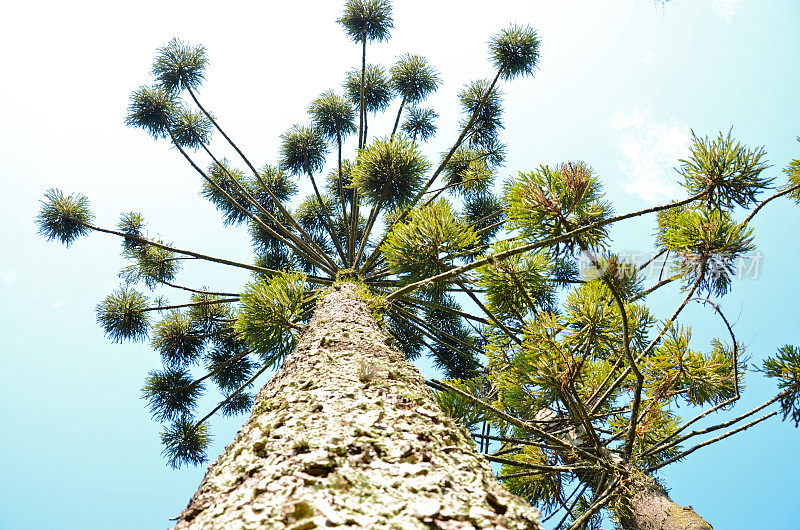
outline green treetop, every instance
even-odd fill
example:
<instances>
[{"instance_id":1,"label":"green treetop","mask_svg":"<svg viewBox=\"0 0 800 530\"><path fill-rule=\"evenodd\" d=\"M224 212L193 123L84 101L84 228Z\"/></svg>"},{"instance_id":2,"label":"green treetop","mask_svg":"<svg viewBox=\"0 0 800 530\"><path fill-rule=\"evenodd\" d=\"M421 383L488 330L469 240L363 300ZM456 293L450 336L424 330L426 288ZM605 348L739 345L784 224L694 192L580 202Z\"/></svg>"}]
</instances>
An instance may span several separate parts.
<instances>
[{"instance_id":1,"label":"green treetop","mask_svg":"<svg viewBox=\"0 0 800 530\"><path fill-rule=\"evenodd\" d=\"M248 229L255 253L248 264L182 248L148 236L144 219L136 212L123 213L115 227L97 225L85 196L48 190L37 220L42 236L68 244L93 231L119 236L127 264L121 273L122 285L97 306L98 321L112 341L148 339L163 361L145 379L141 392L154 419L166 423L162 438L166 460L174 467L205 462L212 414L236 415L252 409L254 380L290 356L312 315L317 301L337 282L357 282L407 359L428 354L446 378L428 381L444 410L467 426L510 490L543 509L559 528L588 528L604 507L623 528L641 528L656 495L669 499L652 477L660 468L774 415L800 418L800 355L794 346L783 346L756 371L777 379L780 393L760 407L722 423L690 430L699 420L736 405L748 372L743 347L717 301L735 286L736 266L756 246L750 226L764 204L786 195L800 202L800 161L785 169L789 182L775 186L762 149L743 146L728 133L711 138L694 135L689 156L678 165L686 196L674 203L619 215L605 198L601 179L585 161L569 161L520 173L500 186L495 180L504 161L502 84L536 73L539 64L540 38L530 26L511 26L496 33L489 44L492 77L467 83L457 95L463 115L442 134L454 139L445 153L432 152L427 143L437 135L437 112L421 105L442 84L438 72L422 55L403 54L391 66L366 63L368 44L389 40L393 6L386 0L348 0L339 22L361 51L361 65L343 76L342 89L326 90L308 105L309 123L295 125L279 138L280 158L257 169L199 100L208 65L206 49L173 39L158 51L152 70L153 84L133 91L125 123L173 146L201 178L202 194L218 208L225 224ZM615 223L646 215L657 216L654 258L673 257L657 278L644 274L650 264L632 263L615 251L609 228ZM252 279L237 292L226 293L180 283L180 270L195 259L252 271ZM703 348L695 344L682 310L698 302L719 319L719 337ZM673 312L660 316L647 303L651 294L671 289L677 299ZM196 400L214 385L221 394L219 405L203 415ZM368 130L368 116L388 112L389 130ZM691 404L692 418L679 416L675 405ZM163 293L187 296L183 302L169 303ZM349 136L356 135L356 151L346 151ZM706 528L696 513L693 528Z\"/></svg>"}]
</instances>

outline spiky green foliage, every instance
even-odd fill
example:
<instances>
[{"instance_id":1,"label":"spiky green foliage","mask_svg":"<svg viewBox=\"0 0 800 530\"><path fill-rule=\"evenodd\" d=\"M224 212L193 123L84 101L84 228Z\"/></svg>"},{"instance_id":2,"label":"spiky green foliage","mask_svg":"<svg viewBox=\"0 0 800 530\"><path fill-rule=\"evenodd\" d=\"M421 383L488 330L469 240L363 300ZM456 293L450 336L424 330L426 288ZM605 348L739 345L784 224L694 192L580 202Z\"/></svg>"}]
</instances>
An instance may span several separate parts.
<instances>
[{"instance_id":1,"label":"spiky green foliage","mask_svg":"<svg viewBox=\"0 0 800 530\"><path fill-rule=\"evenodd\" d=\"M504 79L512 79L518 76L532 75L538 65L540 41L535 30L529 26L521 26L513 25L496 33L490 44L490 56L495 67Z\"/></svg>"},{"instance_id":2,"label":"spiky green foliage","mask_svg":"<svg viewBox=\"0 0 800 530\"><path fill-rule=\"evenodd\" d=\"M222 214L225 224L238 224L250 218L248 214L250 204L242 190L252 191L253 188L250 181L241 170L232 167L227 160L223 159L218 163L214 161L206 173L210 181L204 180L201 195L215 205Z\"/></svg>"},{"instance_id":3,"label":"spiky green foliage","mask_svg":"<svg viewBox=\"0 0 800 530\"><path fill-rule=\"evenodd\" d=\"M331 240L326 234L318 233L312 233L308 239L309 242L311 242L324 253L329 256L334 253L334 246L331 241ZM299 267L299 269L308 274L314 274L319 272L318 267L315 263L304 256L297 254L294 257Z\"/></svg>"},{"instance_id":4,"label":"spiky green foliage","mask_svg":"<svg viewBox=\"0 0 800 530\"><path fill-rule=\"evenodd\" d=\"M224 303L220 303L221 296L204 292L199 293L193 293L190 298L190 306L187 311L189 317L193 325L199 333L226 337L232 333L232 327L230 323L232 316L230 304Z\"/></svg>"},{"instance_id":5,"label":"spiky green foliage","mask_svg":"<svg viewBox=\"0 0 800 530\"><path fill-rule=\"evenodd\" d=\"M178 92L187 88L195 90L199 88L205 79L205 70L208 61L205 47L201 45L191 46L174 37L169 43L158 50L152 69L152 73L161 88L170 92Z\"/></svg>"},{"instance_id":6,"label":"spiky green foliage","mask_svg":"<svg viewBox=\"0 0 800 530\"><path fill-rule=\"evenodd\" d=\"M308 110L315 128L329 139L343 139L357 130L355 123L355 110L347 99L331 91L327 91L314 100Z\"/></svg>"},{"instance_id":7,"label":"spiky green foliage","mask_svg":"<svg viewBox=\"0 0 800 530\"><path fill-rule=\"evenodd\" d=\"M487 160L488 154L483 150L466 147L461 147L454 152L445 165L444 171L447 184L453 192L463 195L473 195L486 193L492 182L493 172Z\"/></svg>"},{"instance_id":8,"label":"spiky green foliage","mask_svg":"<svg viewBox=\"0 0 800 530\"><path fill-rule=\"evenodd\" d=\"M117 225L118 230L131 238L127 237L123 239L123 250L132 250L139 247L143 244L131 237L144 238L143 232L145 225L145 220L141 213L137 212L127 212L120 215L120 219Z\"/></svg>"},{"instance_id":9,"label":"spiky green foliage","mask_svg":"<svg viewBox=\"0 0 800 530\"><path fill-rule=\"evenodd\" d=\"M83 194L64 195L61 190L51 188L45 192L45 198L41 201L41 209L35 220L38 227L38 233L49 241L57 240L69 247L78 237L88 233L90 229L87 225L94 221L94 216L89 207L89 201Z\"/></svg>"},{"instance_id":10,"label":"spiky green foliage","mask_svg":"<svg viewBox=\"0 0 800 530\"><path fill-rule=\"evenodd\" d=\"M377 112L385 110L389 105L394 95L390 81L386 74L384 68L378 65L368 64L364 72L364 108L370 112ZM354 105L359 105L361 100L361 79L362 73L360 69L348 71L344 84L344 88L347 96Z\"/></svg>"},{"instance_id":11,"label":"spiky green foliage","mask_svg":"<svg viewBox=\"0 0 800 530\"><path fill-rule=\"evenodd\" d=\"M251 394L240 392L229 397L220 410L223 416L233 416L243 414L251 410L254 400Z\"/></svg>"},{"instance_id":12,"label":"spiky green foliage","mask_svg":"<svg viewBox=\"0 0 800 530\"><path fill-rule=\"evenodd\" d=\"M603 283L596 280L568 293L562 312L540 311L532 318L526 319L522 344L517 346L508 343L504 336L496 333L489 347L490 365L498 368L493 380L499 393L498 400L506 409L531 420L541 412L566 410L575 415L575 403L579 400L590 404L589 397L621 359L622 316L611 295ZM625 304L629 327L632 332L629 345L636 350L642 348L654 319L644 307ZM580 424L580 417L565 415L565 419ZM609 396L611 402L619 395L617 390Z\"/></svg>"},{"instance_id":13,"label":"spiky green foliage","mask_svg":"<svg viewBox=\"0 0 800 530\"><path fill-rule=\"evenodd\" d=\"M264 248L261 248L253 263L255 266L273 270L284 271L291 271L297 268L294 257L285 246L276 245L272 246L267 243ZM256 246L263 243L255 242Z\"/></svg>"},{"instance_id":14,"label":"spiky green foliage","mask_svg":"<svg viewBox=\"0 0 800 530\"><path fill-rule=\"evenodd\" d=\"M489 92L491 84L486 80L477 80L469 83L458 95L466 117L462 121L462 126L466 126L472 116L475 116L469 135L469 146L474 147L479 147L489 150L497 149L499 131L503 129L502 116L502 94L496 87Z\"/></svg>"},{"instance_id":15,"label":"spiky green foliage","mask_svg":"<svg viewBox=\"0 0 800 530\"><path fill-rule=\"evenodd\" d=\"M423 141L430 139L436 132L436 128L435 121L438 115L433 109L425 109L417 107L412 107L407 113L406 119L400 128L411 137L412 141L416 141L418 137Z\"/></svg>"},{"instance_id":16,"label":"spiky green foliage","mask_svg":"<svg viewBox=\"0 0 800 530\"><path fill-rule=\"evenodd\" d=\"M171 282L175 277L180 269L180 264L172 251L151 245L143 244L128 247L122 254L130 262L120 272L120 276L128 284L134 284L141 281L149 288L153 288L160 284Z\"/></svg>"},{"instance_id":17,"label":"spiky green foliage","mask_svg":"<svg viewBox=\"0 0 800 530\"><path fill-rule=\"evenodd\" d=\"M384 323L394 339L398 348L402 351L409 360L416 360L420 355L425 343L425 338L419 330L408 325L405 318L395 317L389 312L384 318ZM404 307L404 309L416 315L416 309L409 307ZM402 305L402 302L397 303Z\"/></svg>"},{"instance_id":18,"label":"spiky green foliage","mask_svg":"<svg viewBox=\"0 0 800 530\"><path fill-rule=\"evenodd\" d=\"M429 167L428 161L420 153L416 145L404 138L395 138L394 140L386 139L378 140L360 152L352 176L354 183L370 203L391 207L402 205L412 198L422 184L424 175Z\"/></svg>"},{"instance_id":19,"label":"spiky green foliage","mask_svg":"<svg viewBox=\"0 0 800 530\"><path fill-rule=\"evenodd\" d=\"M506 357L509 367L500 374L496 383L501 401L514 410L522 412L528 417L540 410L549 408L556 409L565 392L572 391L570 384L577 385L574 390L587 397L586 380L576 380L577 361L574 356L569 355L568 342L572 337L560 337L559 320L555 314L545 313L538 318L530 322L525 329L524 341L521 347L509 351Z\"/></svg>"},{"instance_id":20,"label":"spiky green foliage","mask_svg":"<svg viewBox=\"0 0 800 530\"><path fill-rule=\"evenodd\" d=\"M161 354L162 362L166 367L179 367L189 364L197 363L205 343L204 338L190 318L188 314L176 310L172 310L158 322L154 325L151 342L152 347Z\"/></svg>"},{"instance_id":21,"label":"spiky green foliage","mask_svg":"<svg viewBox=\"0 0 800 530\"><path fill-rule=\"evenodd\" d=\"M556 461L557 456L552 452L548 452L537 446L523 445L518 452L507 455L507 459L520 462L520 467L512 464L503 464L498 476L503 477L503 483L509 491L523 498L532 504L550 510L557 506L559 497L562 493L565 485L561 474L544 470L535 474L531 474L531 469L522 465L529 464L546 466ZM514 476L527 473L527 476Z\"/></svg>"},{"instance_id":22,"label":"spiky green foliage","mask_svg":"<svg viewBox=\"0 0 800 530\"><path fill-rule=\"evenodd\" d=\"M480 368L480 364L473 351L478 345L474 335L470 334L465 328L461 327L454 330L455 334L448 333L449 336L439 334L435 343L431 346L432 360L437 369L444 373L447 378L473 378Z\"/></svg>"},{"instance_id":23,"label":"spiky green foliage","mask_svg":"<svg viewBox=\"0 0 800 530\"><path fill-rule=\"evenodd\" d=\"M197 149L210 142L212 126L211 122L201 113L188 110L184 108L180 108L174 116L173 135L177 143L182 146L191 149Z\"/></svg>"},{"instance_id":24,"label":"spiky green foliage","mask_svg":"<svg viewBox=\"0 0 800 530\"><path fill-rule=\"evenodd\" d=\"M563 331L565 340L575 344L591 341L593 350L596 356L605 358L610 357L618 358L622 353L619 346L623 342L623 333L622 314L606 282L600 279L581 284L569 292L564 303L564 315L569 329ZM624 304L629 330L629 347L639 351L645 347L650 329L656 320L645 305L627 302Z\"/></svg>"},{"instance_id":25,"label":"spiky green foliage","mask_svg":"<svg viewBox=\"0 0 800 530\"><path fill-rule=\"evenodd\" d=\"M258 217L260 221L274 227L274 223L263 213L264 209L280 219L280 213L273 197L281 204L285 204L298 190L298 185L283 170L267 164L259 170L257 179L232 166L225 158L218 162L214 162L207 171L208 180L203 180L201 195L213 203L222 214L225 225L240 224L249 220L254 223L253 216Z\"/></svg>"},{"instance_id":26,"label":"spiky green foliage","mask_svg":"<svg viewBox=\"0 0 800 530\"><path fill-rule=\"evenodd\" d=\"M496 195L488 192L474 194L469 194L464 201L461 217L466 224L473 227L477 238L472 252L465 254L464 259L470 261L478 256L490 244L501 229L505 219L505 214L502 203Z\"/></svg>"},{"instance_id":27,"label":"spiky green foliage","mask_svg":"<svg viewBox=\"0 0 800 530\"><path fill-rule=\"evenodd\" d=\"M424 57L414 54L404 54L397 61L390 71L391 79L391 85L395 92L403 98L405 102L413 104L425 99L429 95L436 90L441 81L435 69L430 65Z\"/></svg>"},{"instance_id":28,"label":"spiky green foliage","mask_svg":"<svg viewBox=\"0 0 800 530\"><path fill-rule=\"evenodd\" d=\"M327 144L321 132L317 128L295 125L292 129L281 136L281 169L288 171L293 174L310 173L315 173L321 170L324 164Z\"/></svg>"},{"instance_id":29,"label":"spiky green foliage","mask_svg":"<svg viewBox=\"0 0 800 530\"><path fill-rule=\"evenodd\" d=\"M600 183L590 167L582 162L568 162L554 167L542 166L534 172L520 174L507 190L507 205L506 210L511 228L519 229L527 239L534 240L560 236L579 228L603 220L613 213L610 204L603 200ZM599 226L580 235L568 238L554 246L556 253L567 251L572 253L579 248L600 249L604 247L608 231L605 226Z\"/></svg>"},{"instance_id":30,"label":"spiky green foliage","mask_svg":"<svg viewBox=\"0 0 800 530\"><path fill-rule=\"evenodd\" d=\"M480 363L477 357L481 345L479 339L451 309L461 310L461 306L450 296L441 296L432 292L436 305L427 309L423 318L429 325L434 341L430 348L435 366L444 373L447 378L456 379L469 379L475 377L480 367Z\"/></svg>"},{"instance_id":31,"label":"spiky green foliage","mask_svg":"<svg viewBox=\"0 0 800 530\"><path fill-rule=\"evenodd\" d=\"M617 483L615 496L631 495L630 479L688 455L681 447L704 429L689 431L674 406L689 405L703 410L698 419L739 399L745 369L741 346L722 308L704 300L723 319L732 346L715 338L707 352L692 347L683 309L699 295L681 292L681 281L719 295L730 288L734 261L753 248L749 228L737 225L723 208L752 206L761 190L770 187L763 150L743 147L728 134L712 140L695 136L690 156L679 168L689 192L701 196L659 209L655 249L678 260L679 274L669 271L657 280L614 252L609 236L612 211L590 166L576 161L520 174L497 196L491 180L504 160L502 91L506 80L535 73L540 45L537 33L527 26L512 26L496 34L488 47L496 77L468 83L458 96L463 110L452 145L444 146L441 166L432 175L422 149L435 132L436 111L415 106L441 84L438 75L421 56L402 54L389 73L376 64L346 74L344 96L325 91L308 106L312 126L296 126L281 137L280 170L267 164L259 171L214 120L197 93L204 76L205 50L174 40L160 50L154 67L155 87L135 90L126 121L158 138L167 136L203 179L203 193L221 212L225 223L249 227L256 256L242 263L145 240L142 215L125 214L115 230L95 229L121 236L124 256L130 260L122 277L156 291L154 307L147 307L147 298L125 286L98 305L98 319L112 340L145 338L151 310L161 315L151 341L166 367L149 375L142 393L156 419L175 422L161 435L170 465L203 462L208 441L206 417L196 423L190 416L201 389L196 380L211 381L220 391L218 411L227 416L251 408L253 379L288 355L311 315L322 285L355 280L408 359L426 352L449 381L435 383L444 410L474 429L483 449L497 443L505 482L516 492L550 510L567 505L567 488L584 483L565 521L572 521L591 508L603 486ZM93 222L85 199L50 191L38 221L43 235L69 244ZM365 65L367 41L388 39L392 7L387 0L348 1L340 22L359 47ZM190 266L199 261L234 266L254 274L242 295L181 284L178 262ZM800 353L787 346L762 369L780 382L783 413L800 423ZM388 138L370 142L368 117L387 108L395 95L401 98ZM660 321L647 304L651 292L672 288L681 304ZM234 162L216 156L210 143L211 122L237 156ZM288 202L299 186L287 175L308 174L315 192L304 201ZM189 303L170 313L162 289L192 293ZM355 108L359 109L358 153L345 153L342 141L356 130ZM800 163L794 160L786 170L790 187L800 184ZM201 360L206 373L193 380L186 367ZM336 162L325 168L327 148L336 148ZM653 210L622 215L615 220L645 215ZM599 527L598 518L583 527ZM314 174L324 171L320 186ZM187 88L189 100L178 100Z\"/></svg>"},{"instance_id":32,"label":"spiky green foliage","mask_svg":"<svg viewBox=\"0 0 800 530\"><path fill-rule=\"evenodd\" d=\"M259 171L260 181L258 184L254 183L256 190L254 194L260 204L265 208L272 210L276 210L276 206L274 201L269 195L261 184L262 182L279 203L284 204L292 198L298 191L298 186L296 182L290 179L288 175L278 167L266 163Z\"/></svg>"},{"instance_id":33,"label":"spiky green foliage","mask_svg":"<svg viewBox=\"0 0 800 530\"><path fill-rule=\"evenodd\" d=\"M345 4L344 12L337 22L342 25L349 37L356 42L367 41L382 41L388 39L390 31L393 26L392 13L392 6L390 0L348 0Z\"/></svg>"},{"instance_id":34,"label":"spiky green foliage","mask_svg":"<svg viewBox=\"0 0 800 530\"><path fill-rule=\"evenodd\" d=\"M781 409L784 419L791 417L796 426L800 425L800 348L790 345L784 345L778 349L777 354L773 357L768 357L763 363L759 370L768 377L777 379L778 385L782 392L780 403Z\"/></svg>"},{"instance_id":35,"label":"spiky green foliage","mask_svg":"<svg viewBox=\"0 0 800 530\"><path fill-rule=\"evenodd\" d=\"M560 256L555 258L552 271L554 282L560 287L564 287L579 282L579 272L576 263L567 257L563 256Z\"/></svg>"},{"instance_id":36,"label":"spiky green foliage","mask_svg":"<svg viewBox=\"0 0 800 530\"><path fill-rule=\"evenodd\" d=\"M324 203L320 203L318 199L315 195L310 195L295 208L294 216L303 228L308 232L321 237L325 232L325 225L326 214L331 215L335 213L336 204L332 198L323 198Z\"/></svg>"},{"instance_id":37,"label":"spiky green foliage","mask_svg":"<svg viewBox=\"0 0 800 530\"><path fill-rule=\"evenodd\" d=\"M249 350L246 342L229 336L217 341L215 345L205 354L205 364L215 384L224 392L233 392L248 380L258 366L248 355Z\"/></svg>"},{"instance_id":38,"label":"spiky green foliage","mask_svg":"<svg viewBox=\"0 0 800 530\"><path fill-rule=\"evenodd\" d=\"M644 368L650 372L646 386L651 399L660 400L668 400L679 395L689 403L696 406L707 404L716 404L732 398L736 392L736 379L734 369L741 371L743 366L734 366L734 357L731 350L727 348L717 339L713 339L711 352L706 356L690 347L691 331L686 328L673 328L658 346L653 355L647 358ZM739 381L740 387L744 381Z\"/></svg>"},{"instance_id":39,"label":"spiky green foliage","mask_svg":"<svg viewBox=\"0 0 800 530\"><path fill-rule=\"evenodd\" d=\"M638 274L638 270L635 264L621 260L617 255L611 254L599 256L589 253L581 257L587 262L583 276L584 281L602 280L606 285L610 285L623 300L628 300L639 294L642 290L641 280Z\"/></svg>"},{"instance_id":40,"label":"spiky green foliage","mask_svg":"<svg viewBox=\"0 0 800 530\"><path fill-rule=\"evenodd\" d=\"M291 270L296 269L298 264L304 272L311 273L316 270L316 266L304 256L292 253L279 238L275 236L273 232L281 233L281 226L267 219L262 218L259 222L252 221L249 225L249 230L252 244L259 256L256 264L270 269L281 270ZM332 246L327 237L321 230L325 223L315 215L322 212L316 197L308 197L304 204L311 208L311 213L304 209L304 223L306 228L314 227L309 235L311 241L325 252L330 252ZM264 225L272 230L267 230Z\"/></svg>"},{"instance_id":41,"label":"spiky green foliage","mask_svg":"<svg viewBox=\"0 0 800 530\"><path fill-rule=\"evenodd\" d=\"M530 312L553 309L555 290L555 285L550 279L553 264L551 258L544 252L518 254L501 262L490 263L478 269L477 285L485 288L488 305L495 314L504 319L518 319L521 323ZM508 241L495 244L490 249L491 253L512 249L512 243Z\"/></svg>"},{"instance_id":42,"label":"spiky green foliage","mask_svg":"<svg viewBox=\"0 0 800 530\"><path fill-rule=\"evenodd\" d=\"M677 271L684 275L688 284L692 284L700 277L699 289L720 296L729 291L732 279L735 275L737 260L754 249L752 230L737 223L732 219L730 214L723 210L689 209L659 218L660 224L659 242L666 248L676 253L681 259L676 264Z\"/></svg>"},{"instance_id":43,"label":"spiky green foliage","mask_svg":"<svg viewBox=\"0 0 800 530\"><path fill-rule=\"evenodd\" d=\"M435 394L438 404L447 415L457 420L461 424L469 429L473 429L489 418L483 409L475 407L473 403L457 393L444 391L437 391ZM445 381L450 385L464 391L477 397L485 397L486 389L490 388L489 381L484 377L474 377L476 378L461 380L457 378Z\"/></svg>"},{"instance_id":44,"label":"spiky green foliage","mask_svg":"<svg viewBox=\"0 0 800 530\"><path fill-rule=\"evenodd\" d=\"M163 88L142 86L132 93L125 122L127 126L143 129L156 139L168 136L176 114L180 108L177 97L174 93Z\"/></svg>"},{"instance_id":45,"label":"spiky green foliage","mask_svg":"<svg viewBox=\"0 0 800 530\"><path fill-rule=\"evenodd\" d=\"M124 340L141 341L147 337L149 326L149 317L147 313L147 298L142 294L126 286L122 286L104 299L96 308L98 322L103 328L107 337L115 343Z\"/></svg>"},{"instance_id":46,"label":"spiky green foliage","mask_svg":"<svg viewBox=\"0 0 800 530\"><path fill-rule=\"evenodd\" d=\"M632 453L631 459L639 466L643 467L656 465L669 458L676 457L681 451L681 445L675 445L655 453L647 451L658 446L660 442L674 435L680 426L680 418L666 407L657 405L658 401L646 401L646 412L641 420ZM609 427L616 433L621 436L625 433L628 427L628 420L623 416L615 416L609 423Z\"/></svg>"},{"instance_id":47,"label":"spiky green foliage","mask_svg":"<svg viewBox=\"0 0 800 530\"><path fill-rule=\"evenodd\" d=\"M352 180L352 174L356 164L349 160L343 160L340 173L339 167L334 168L328 173L325 186L326 192L333 197L338 197L340 188L345 200L346 204L352 204L354 193L354 188Z\"/></svg>"},{"instance_id":48,"label":"spiky green foliage","mask_svg":"<svg viewBox=\"0 0 800 530\"><path fill-rule=\"evenodd\" d=\"M208 432L208 425L204 423L196 426L188 416L178 419L161 433L161 440L164 447L162 454L167 460L168 464L175 470L185 464L190 465L198 465L203 463L207 460L206 451L211 442L211 436Z\"/></svg>"},{"instance_id":49,"label":"spiky green foliage","mask_svg":"<svg viewBox=\"0 0 800 530\"><path fill-rule=\"evenodd\" d=\"M257 351L266 364L270 364L278 362L293 349L298 339L300 327L293 323L301 311L305 292L304 284L305 275L298 273L282 273L271 278L267 281L261 280L248 283L241 296L241 304L234 328L248 344Z\"/></svg>"},{"instance_id":50,"label":"spiky green foliage","mask_svg":"<svg viewBox=\"0 0 800 530\"><path fill-rule=\"evenodd\" d=\"M788 188L792 188L800 186L800 159L793 159L786 168L782 170L784 174L786 174L788 181L786 187ZM800 203L800 188L793 190L790 195L796 202Z\"/></svg>"},{"instance_id":51,"label":"spiky green foliage","mask_svg":"<svg viewBox=\"0 0 800 530\"><path fill-rule=\"evenodd\" d=\"M414 209L406 222L396 224L393 230L386 239L382 249L389 267L405 282L412 282L433 276L452 267L457 253L467 248L475 242L476 238L474 231L455 216L451 206L447 201L440 199L430 205Z\"/></svg>"},{"instance_id":52,"label":"spiky green foliage","mask_svg":"<svg viewBox=\"0 0 800 530\"><path fill-rule=\"evenodd\" d=\"M180 367L172 367L160 371L156 370L151 371L146 378L142 390L142 396L148 403L148 408L154 419L159 422L172 421L191 415L196 407L197 399L204 393L204 386L202 382L196 382L187 369Z\"/></svg>"},{"instance_id":53,"label":"spiky green foliage","mask_svg":"<svg viewBox=\"0 0 800 530\"><path fill-rule=\"evenodd\" d=\"M677 169L684 179L684 185L692 196L708 189L707 204L729 208L735 205L747 208L756 202L756 196L773 182L773 178L764 178L760 175L768 166L765 158L766 152L763 147L750 149L734 139L729 130L726 136L721 131L716 138L700 137L693 132L689 158L681 161L681 166Z\"/></svg>"},{"instance_id":54,"label":"spiky green foliage","mask_svg":"<svg viewBox=\"0 0 800 530\"><path fill-rule=\"evenodd\" d=\"M482 242L487 242L493 238L501 228L506 217L502 202L498 196L489 192L469 194L463 202L462 218L468 223L473 226Z\"/></svg>"}]
</instances>

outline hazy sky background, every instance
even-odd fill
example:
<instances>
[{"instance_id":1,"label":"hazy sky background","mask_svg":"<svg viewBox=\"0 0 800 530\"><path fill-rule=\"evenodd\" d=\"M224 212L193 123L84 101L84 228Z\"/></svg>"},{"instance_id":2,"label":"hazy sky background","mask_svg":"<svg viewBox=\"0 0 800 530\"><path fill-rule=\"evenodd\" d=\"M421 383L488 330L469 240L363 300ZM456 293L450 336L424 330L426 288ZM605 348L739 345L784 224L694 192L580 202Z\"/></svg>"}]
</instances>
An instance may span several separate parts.
<instances>
[{"instance_id":1,"label":"hazy sky background","mask_svg":"<svg viewBox=\"0 0 800 530\"><path fill-rule=\"evenodd\" d=\"M110 345L95 321L94 306L119 285L119 241L99 234L79 240L69 250L38 237L33 223L43 192L51 186L88 195L100 226L114 225L122 211L141 210L154 233L182 248L201 249L212 255L251 260L246 230L222 227L217 210L198 196L199 178L168 145L122 125L131 90L147 82L155 50L174 36L207 46L211 62L201 97L257 165L277 162L278 137L295 123L306 123L308 102L325 90L339 87L346 71L360 64L360 48L348 41L335 21L341 10L340 2L153 2L78 2L17 2L4 6L0 29L0 176L3 204L0 222L0 529L122 529L163 528L182 510L204 474L204 468L169 470L160 457L159 426L151 420L138 393L145 374L159 365L158 355L144 344ZM792 0L676 0L663 9L646 0L441 2L397 0L392 41L370 47L368 60L388 65L405 51L423 54L438 68L445 83L428 103L440 112L438 140L426 150L432 157L456 137L457 91L467 81L489 75L486 44L495 31L513 22L537 27L543 43L540 68L535 77L503 86L507 108L503 138L510 147L502 178L545 164L581 159L594 166L618 212L635 210L679 195L672 167L686 154L691 130L703 135L729 130L747 145L766 145L773 176L800 154L798 85L800 4ZM677 503L690 504L718 529L796 529L800 508L798 430L775 419L668 467L662 475ZM757 276L740 281L721 302L754 363L785 343L799 344L797 325L799 291L796 280L799 206L786 202L769 206L756 220L756 241L762 258ZM181 276L186 284L237 290L248 275L201 266ZM618 250L650 252L652 221L632 221L614 230ZM725 328L699 305L686 314L695 319L695 347L703 348ZM753 377L736 411L768 399L775 386ZM214 420L215 443L208 454L215 459L243 420ZM653 301L662 316L676 304L675 291Z\"/></svg>"}]
</instances>

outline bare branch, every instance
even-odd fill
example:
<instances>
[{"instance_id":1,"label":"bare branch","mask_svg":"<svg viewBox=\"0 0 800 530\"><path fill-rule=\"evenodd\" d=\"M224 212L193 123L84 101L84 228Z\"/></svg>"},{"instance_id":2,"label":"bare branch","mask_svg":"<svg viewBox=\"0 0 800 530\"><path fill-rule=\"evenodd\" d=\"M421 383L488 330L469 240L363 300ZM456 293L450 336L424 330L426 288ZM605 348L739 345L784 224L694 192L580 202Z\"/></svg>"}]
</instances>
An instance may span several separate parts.
<instances>
[{"instance_id":1,"label":"bare branch","mask_svg":"<svg viewBox=\"0 0 800 530\"><path fill-rule=\"evenodd\" d=\"M648 474L653 472L658 469L678 460L684 458L698 449L717 442L732 435L747 429L779 413L777 411L773 411L755 420L717 437L698 444L690 449L647 469Z\"/></svg>"}]
</instances>

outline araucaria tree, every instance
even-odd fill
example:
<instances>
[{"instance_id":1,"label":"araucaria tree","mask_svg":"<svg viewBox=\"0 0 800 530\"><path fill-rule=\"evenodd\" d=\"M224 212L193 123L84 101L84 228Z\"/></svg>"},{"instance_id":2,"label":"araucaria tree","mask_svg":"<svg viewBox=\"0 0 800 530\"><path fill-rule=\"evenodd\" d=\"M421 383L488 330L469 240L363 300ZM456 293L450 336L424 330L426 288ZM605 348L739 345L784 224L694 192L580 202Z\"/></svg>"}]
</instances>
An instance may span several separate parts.
<instances>
[{"instance_id":1,"label":"araucaria tree","mask_svg":"<svg viewBox=\"0 0 800 530\"><path fill-rule=\"evenodd\" d=\"M120 274L124 284L97 306L98 320L112 341L149 339L164 363L148 374L141 392L153 417L164 424L164 454L170 466L205 463L212 415L252 414L234 440L212 466L177 524L181 528L540 528L538 507L555 528L598 528L602 509L623 529L711 529L697 513L674 503L654 475L663 467L777 414L800 422L800 349L784 345L758 369L747 368L743 348L716 299L731 290L738 261L755 247L750 226L763 205L784 195L800 202L800 160L785 169L785 185L768 176L764 149L744 147L729 134L694 136L689 156L678 165L686 198L642 211L616 215L590 165L579 161L539 167L498 185L493 181L504 160L502 84L536 71L541 42L530 26L512 26L496 33L489 46L493 77L467 83L458 95L464 114L445 153L425 152L437 129L437 113L423 103L441 84L436 69L420 56L405 53L389 68L367 62L368 43L389 39L393 16L389 0L348 0L338 22L360 49L360 66L345 74L340 89L326 91L308 105L309 123L292 126L280 139L280 158L274 165L253 165L199 98L207 67L206 49L173 40L159 50L153 68L154 84L133 91L126 123L174 146L201 178L203 195L220 209L225 224L247 227L252 238L255 261L244 263L185 249L148 236L140 213L124 213L114 228L97 225L84 196L48 190L37 220L42 236L68 244L92 231L119 236L128 264ZM636 265L615 252L608 232L613 223L648 215L657 216L654 260L672 256L655 281L643 273L657 261ZM181 283L179 269L198 260L252 271L252 280L233 294ZM718 424L706 423L713 413L734 408L749 370L778 380L779 392L763 405ZM703 351L694 344L682 310L698 302L719 320L720 335ZM675 309L661 316L648 306L648 296L671 288L676 294ZM409 361L429 354L446 378L426 381ZM196 401L213 384L222 395L218 405L203 415ZM254 396L254 381L271 369L277 372ZM375 113L389 113L387 130L375 131ZM690 404L691 418L677 416L676 404ZM167 302L165 291L188 296L184 302ZM499 483L488 462L497 463Z\"/></svg>"}]
</instances>

